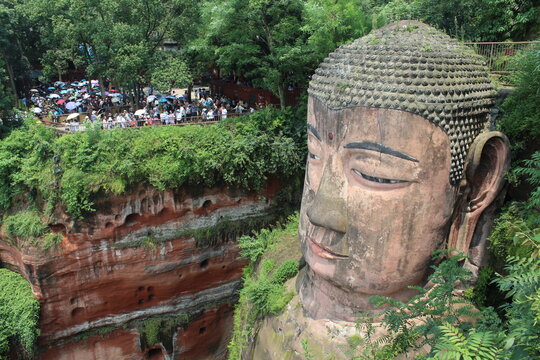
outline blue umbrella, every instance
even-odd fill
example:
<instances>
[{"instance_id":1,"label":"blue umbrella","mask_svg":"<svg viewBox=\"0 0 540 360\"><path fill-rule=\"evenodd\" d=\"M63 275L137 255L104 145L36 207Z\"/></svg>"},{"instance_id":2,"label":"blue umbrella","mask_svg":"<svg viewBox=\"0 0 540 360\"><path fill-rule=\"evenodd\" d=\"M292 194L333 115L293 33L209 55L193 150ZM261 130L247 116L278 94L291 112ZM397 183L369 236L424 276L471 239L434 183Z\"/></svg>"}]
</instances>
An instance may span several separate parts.
<instances>
[{"instance_id":1,"label":"blue umbrella","mask_svg":"<svg viewBox=\"0 0 540 360\"><path fill-rule=\"evenodd\" d=\"M61 89L60 94L65 94L69 92L66 90L62 90Z\"/></svg>"},{"instance_id":2,"label":"blue umbrella","mask_svg":"<svg viewBox=\"0 0 540 360\"><path fill-rule=\"evenodd\" d=\"M55 90L55 87L48 87L48 90Z\"/></svg>"},{"instance_id":3,"label":"blue umbrella","mask_svg":"<svg viewBox=\"0 0 540 360\"><path fill-rule=\"evenodd\" d=\"M165 98L167 99L172 99L172 100L176 99L176 97L172 95L170 95Z\"/></svg>"},{"instance_id":4,"label":"blue umbrella","mask_svg":"<svg viewBox=\"0 0 540 360\"><path fill-rule=\"evenodd\" d=\"M167 98L161 98L161 100L160 98L158 102L160 103L164 103L167 102Z\"/></svg>"}]
</instances>

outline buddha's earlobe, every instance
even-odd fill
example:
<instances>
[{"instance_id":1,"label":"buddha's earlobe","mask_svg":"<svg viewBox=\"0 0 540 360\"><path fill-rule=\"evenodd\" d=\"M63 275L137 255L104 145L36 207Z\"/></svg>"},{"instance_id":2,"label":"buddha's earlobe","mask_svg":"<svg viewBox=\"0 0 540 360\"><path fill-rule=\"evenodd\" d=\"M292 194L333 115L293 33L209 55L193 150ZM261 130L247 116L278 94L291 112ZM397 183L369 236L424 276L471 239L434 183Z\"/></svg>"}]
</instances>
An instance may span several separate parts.
<instances>
[{"instance_id":1,"label":"buddha's earlobe","mask_svg":"<svg viewBox=\"0 0 540 360\"><path fill-rule=\"evenodd\" d=\"M458 207L455 212L449 235L448 248L467 255L479 220L484 211L495 201L505 182L505 175L509 167L509 144L505 135L495 131L490 131L479 135L471 145L465 165L463 179L460 185L462 189L462 198L458 200Z\"/></svg>"}]
</instances>

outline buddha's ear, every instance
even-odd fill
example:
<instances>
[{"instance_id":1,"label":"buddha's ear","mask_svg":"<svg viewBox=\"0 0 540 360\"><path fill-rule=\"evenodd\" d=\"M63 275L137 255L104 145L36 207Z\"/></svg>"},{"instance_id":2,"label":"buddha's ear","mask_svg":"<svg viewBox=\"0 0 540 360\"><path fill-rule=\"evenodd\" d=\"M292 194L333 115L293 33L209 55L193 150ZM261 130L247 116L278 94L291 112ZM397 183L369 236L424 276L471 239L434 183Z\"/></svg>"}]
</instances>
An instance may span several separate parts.
<instances>
[{"instance_id":1,"label":"buddha's ear","mask_svg":"<svg viewBox=\"0 0 540 360\"><path fill-rule=\"evenodd\" d=\"M505 135L496 131L491 131L480 134L471 145L465 164L463 177L460 186L461 197L458 201L450 231L449 237L448 248L467 255L479 218L494 201L505 183L505 175L509 167L510 160L509 153L509 142Z\"/></svg>"}]
</instances>

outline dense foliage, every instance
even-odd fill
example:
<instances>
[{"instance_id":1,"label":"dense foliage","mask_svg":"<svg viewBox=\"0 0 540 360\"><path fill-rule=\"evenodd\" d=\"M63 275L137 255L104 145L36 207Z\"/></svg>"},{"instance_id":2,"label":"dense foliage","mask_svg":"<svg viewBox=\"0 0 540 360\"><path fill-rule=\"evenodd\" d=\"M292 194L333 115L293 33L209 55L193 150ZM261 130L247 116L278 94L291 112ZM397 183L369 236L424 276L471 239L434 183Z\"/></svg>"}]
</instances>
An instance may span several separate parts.
<instances>
[{"instance_id":1,"label":"dense foliage","mask_svg":"<svg viewBox=\"0 0 540 360\"><path fill-rule=\"evenodd\" d=\"M378 21L386 22L407 19L415 19L425 22L442 30L454 37L467 41L503 41L509 39L517 40L524 39L538 22L539 12L538 4L531 0L460 0L444 1L436 0L393 0L381 2L385 4L381 8Z\"/></svg>"},{"instance_id":2,"label":"dense foliage","mask_svg":"<svg viewBox=\"0 0 540 360\"><path fill-rule=\"evenodd\" d=\"M39 334L38 326L39 312L39 302L34 298L29 284L22 276L6 269L0 269L0 359L7 359L7 355L11 347L14 346L21 349L29 358L34 351L34 344Z\"/></svg>"},{"instance_id":3,"label":"dense foliage","mask_svg":"<svg viewBox=\"0 0 540 360\"><path fill-rule=\"evenodd\" d=\"M525 51L519 54L513 59L512 66L514 71L511 78L512 82L515 87L511 96L506 99L502 105L503 117L500 122L499 127L509 138L511 142L514 158L522 159L529 156L536 151L540 151L540 144L538 141L540 134L540 44L535 44Z\"/></svg>"},{"instance_id":4,"label":"dense foliage","mask_svg":"<svg viewBox=\"0 0 540 360\"><path fill-rule=\"evenodd\" d=\"M424 0L405 1L401 0L206 0L202 1L186 0L5 0L0 5L0 69L6 69L5 74L0 74L0 102L10 104L28 90L38 73L29 70L42 69L42 77L50 80L63 79L69 70L85 70L85 77L105 80L131 93L136 99L147 82L163 89L164 74L172 74L176 84L189 84L193 78L202 78L214 67L218 66L221 75L228 75L271 90L284 104L286 91L291 87L303 89L320 60L340 45L366 34L373 29L401 19L421 20L465 41L482 41L529 40L537 37L540 26L539 6L534 0L454 0L450 1ZM171 62L163 60L165 51L160 50L163 42L176 43L179 51L173 56L180 67L176 69Z\"/></svg>"},{"instance_id":5,"label":"dense foliage","mask_svg":"<svg viewBox=\"0 0 540 360\"><path fill-rule=\"evenodd\" d=\"M297 177L303 172L304 148L301 141L301 121L296 120L292 112L268 108L252 115L224 121L212 126L158 127L105 131L95 128L84 132L57 137L53 131L31 120L27 121L23 127L14 131L0 142L0 212L9 224L17 222L9 218L13 213L30 208L35 205L47 215L59 203L70 214L76 218L93 211L96 197L106 194L120 194L139 184L151 185L159 189L170 189L190 185L210 187L225 184L238 186L247 189L259 189L270 175L278 176L285 180Z\"/></svg>"}]
</instances>

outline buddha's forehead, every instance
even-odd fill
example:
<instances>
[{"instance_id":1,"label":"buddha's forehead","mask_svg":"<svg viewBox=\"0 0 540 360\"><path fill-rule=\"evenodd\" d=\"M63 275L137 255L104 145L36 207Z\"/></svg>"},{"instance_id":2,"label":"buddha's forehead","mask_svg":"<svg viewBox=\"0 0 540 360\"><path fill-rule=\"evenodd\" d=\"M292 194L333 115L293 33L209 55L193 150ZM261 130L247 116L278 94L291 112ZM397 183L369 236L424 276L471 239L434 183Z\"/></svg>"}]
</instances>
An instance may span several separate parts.
<instances>
[{"instance_id":1,"label":"buddha's forehead","mask_svg":"<svg viewBox=\"0 0 540 360\"><path fill-rule=\"evenodd\" d=\"M330 109L316 99L310 99L308 109L308 130L311 135L326 143L341 147L348 143L357 141L372 142L387 146L391 145L401 149L408 149L410 152L420 154L432 147L449 154L450 150L450 141L446 133L427 119L412 113L400 110L363 107L357 107L342 109Z\"/></svg>"}]
</instances>

